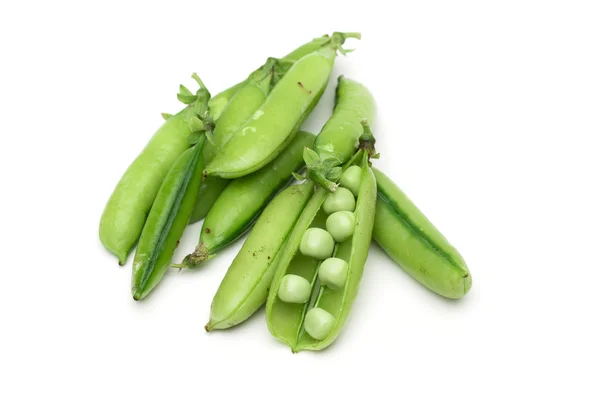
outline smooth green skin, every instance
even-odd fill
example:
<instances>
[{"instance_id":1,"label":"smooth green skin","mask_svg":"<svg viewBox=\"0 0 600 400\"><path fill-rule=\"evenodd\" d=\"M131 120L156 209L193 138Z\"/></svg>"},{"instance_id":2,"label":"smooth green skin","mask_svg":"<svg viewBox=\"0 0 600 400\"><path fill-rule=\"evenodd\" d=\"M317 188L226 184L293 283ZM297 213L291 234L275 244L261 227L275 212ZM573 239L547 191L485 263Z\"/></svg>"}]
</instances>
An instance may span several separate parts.
<instances>
[{"instance_id":1,"label":"smooth green skin","mask_svg":"<svg viewBox=\"0 0 600 400\"><path fill-rule=\"evenodd\" d=\"M293 352L304 350L320 350L330 345L337 337L341 331L349 314L358 289L367 257L375 215L377 188L374 173L363 160L360 191L355 212L356 225L353 237L339 244L334 257L348 261L348 277L343 288L336 290L324 286L318 287L319 292L315 305L332 314L335 319L335 324L327 336L322 340L315 339L304 333L303 326L309 304L299 305L281 302L276 295L283 276L290 273L300 275L311 281L316 290L318 263L312 263L304 256L298 257L298 247L304 231L310 226L323 228L326 215L320 208L328 192L324 188L319 188L305 209L284 248L278 262L267 302L266 312L268 328L273 336L290 346Z\"/></svg>"},{"instance_id":2,"label":"smooth green skin","mask_svg":"<svg viewBox=\"0 0 600 400\"><path fill-rule=\"evenodd\" d=\"M311 283L305 278L297 275L289 274L284 276L280 285L278 293L279 300L289 303L304 304L310 299L311 293Z\"/></svg>"},{"instance_id":3,"label":"smooth green skin","mask_svg":"<svg viewBox=\"0 0 600 400\"><path fill-rule=\"evenodd\" d=\"M405 271L424 286L444 297L455 299L463 297L470 289L472 285L472 276L463 258L459 253L405 194L401 190L398 186L381 171L373 169L377 180L378 192L377 209L373 234L373 238L384 251Z\"/></svg>"},{"instance_id":4,"label":"smooth green skin","mask_svg":"<svg viewBox=\"0 0 600 400\"><path fill-rule=\"evenodd\" d=\"M168 118L164 123L155 133L142 151L130 165L116 186L105 207L100 221L99 236L102 243L109 251L117 256L120 265L124 265L130 252L138 240L149 212L162 182L172 165L183 152L190 147L187 137L191 133L187 120L190 108L186 108L179 113Z\"/></svg>"},{"instance_id":5,"label":"smooth green skin","mask_svg":"<svg viewBox=\"0 0 600 400\"><path fill-rule=\"evenodd\" d=\"M263 67L250 75L244 83L237 86L237 91L231 96L230 100L219 114L212 136L214 144L208 141L204 144L204 158L206 162L212 160L220 147L230 140L232 136L253 114L264 102L270 90L272 79L271 69L273 62L268 61ZM230 181L214 176L206 176L200 187L190 222L193 223L205 218L211 208L228 185Z\"/></svg>"},{"instance_id":6,"label":"smooth green skin","mask_svg":"<svg viewBox=\"0 0 600 400\"><path fill-rule=\"evenodd\" d=\"M208 104L212 118L216 122L220 117L227 105L235 94L247 81L244 80L214 96L209 99Z\"/></svg>"},{"instance_id":7,"label":"smooth green skin","mask_svg":"<svg viewBox=\"0 0 600 400\"><path fill-rule=\"evenodd\" d=\"M290 186L285 189L272 200L262 213L226 273L212 301L210 315L210 320L204 328L208 331L215 329L225 329L243 322L258 310L265 303L275 269L275 258L284 244L300 215L314 192L312 183L307 181L301 184Z\"/></svg>"},{"instance_id":8,"label":"smooth green skin","mask_svg":"<svg viewBox=\"0 0 600 400\"><path fill-rule=\"evenodd\" d=\"M314 258L318 260L324 260L332 255L335 245L334 239L327 230L319 228L310 228L305 232L300 244L299 249L303 255Z\"/></svg>"},{"instance_id":9,"label":"smooth green skin","mask_svg":"<svg viewBox=\"0 0 600 400\"><path fill-rule=\"evenodd\" d=\"M325 200L323 206L324 211L328 214L331 214L340 211L354 211L356 204L355 196L348 188L339 187L334 193L330 193Z\"/></svg>"},{"instance_id":10,"label":"smooth green skin","mask_svg":"<svg viewBox=\"0 0 600 400\"><path fill-rule=\"evenodd\" d=\"M212 160L220 148L232 138L235 133L244 123L250 119L255 112L265 101L270 91L272 78L272 69L274 61L268 61L265 65L251 75L233 96L220 115L213 132L212 137L214 144L209 142L205 144L204 153L205 160L209 161Z\"/></svg>"},{"instance_id":11,"label":"smooth green skin","mask_svg":"<svg viewBox=\"0 0 600 400\"><path fill-rule=\"evenodd\" d=\"M331 73L336 55L336 49L331 47L325 47L304 57L296 62L273 89L263 104L254 114L222 148L207 166L205 171L209 175L215 175L228 179L241 177L258 170L278 156L293 138L318 101L326 86Z\"/></svg>"},{"instance_id":12,"label":"smooth green skin","mask_svg":"<svg viewBox=\"0 0 600 400\"><path fill-rule=\"evenodd\" d=\"M335 317L328 312L320 308L312 308L307 312L304 323L304 328L307 334L316 340L322 340L327 337L335 325Z\"/></svg>"},{"instance_id":13,"label":"smooth green skin","mask_svg":"<svg viewBox=\"0 0 600 400\"><path fill-rule=\"evenodd\" d=\"M319 267L318 276L320 283L323 285L336 289L343 287L347 278L348 268L348 263L344 260L335 257L331 257L323 261Z\"/></svg>"},{"instance_id":14,"label":"smooth green skin","mask_svg":"<svg viewBox=\"0 0 600 400\"><path fill-rule=\"evenodd\" d=\"M326 123L318 135L314 149L321 156L336 159L339 165L348 161L357 152L360 136L365 132L360 120L366 119L370 124L374 123L376 116L376 106L374 98L366 87L355 81L340 75L336 89L336 102L332 116Z\"/></svg>"},{"instance_id":15,"label":"smooth green skin","mask_svg":"<svg viewBox=\"0 0 600 400\"><path fill-rule=\"evenodd\" d=\"M351 166L344 172L340 179L340 187L347 188L355 196L357 197L360 186L361 168L357 166Z\"/></svg>"},{"instance_id":16,"label":"smooth green skin","mask_svg":"<svg viewBox=\"0 0 600 400\"><path fill-rule=\"evenodd\" d=\"M346 240L351 237L354 231L355 221L354 214L349 211L340 211L330 214L326 221L326 228L336 242L341 242Z\"/></svg>"},{"instance_id":17,"label":"smooth green skin","mask_svg":"<svg viewBox=\"0 0 600 400\"><path fill-rule=\"evenodd\" d=\"M190 217L196 198L201 180L204 165L203 158L203 146L205 138L203 134L195 146L185 151L175 162L162 183L141 234L134 258L132 274L132 292L134 300L140 300L146 297L161 280L171 261L174 252Z\"/></svg>"},{"instance_id":18,"label":"smooth green skin","mask_svg":"<svg viewBox=\"0 0 600 400\"><path fill-rule=\"evenodd\" d=\"M211 176L213 177L208 176L203 178L202 183L201 183L194 207L189 223L192 224L205 218L210 210L227 186L227 185L233 181Z\"/></svg>"},{"instance_id":19,"label":"smooth green skin","mask_svg":"<svg viewBox=\"0 0 600 400\"><path fill-rule=\"evenodd\" d=\"M210 258L212 254L236 240L250 228L260 213L273 197L284 187L292 181L292 172L297 171L304 166L302 156L304 147L311 147L314 142L315 136L307 132L300 132L280 156L273 161L270 165L250 175L232 181L224 190L208 213L204 221L198 245L194 253L188 256L183 260L182 265L193 268Z\"/></svg>"}]
</instances>

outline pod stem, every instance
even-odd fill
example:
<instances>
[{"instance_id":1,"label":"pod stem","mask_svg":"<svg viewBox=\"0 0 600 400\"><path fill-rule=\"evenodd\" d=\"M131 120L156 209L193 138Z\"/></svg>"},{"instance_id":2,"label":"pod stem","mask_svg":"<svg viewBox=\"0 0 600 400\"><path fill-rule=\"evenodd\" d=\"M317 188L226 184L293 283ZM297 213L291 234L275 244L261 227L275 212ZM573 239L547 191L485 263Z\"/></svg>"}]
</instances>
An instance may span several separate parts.
<instances>
[{"instance_id":1,"label":"pod stem","mask_svg":"<svg viewBox=\"0 0 600 400\"><path fill-rule=\"evenodd\" d=\"M344 49L342 46L348 38L352 38L360 40L361 38L361 33L357 32L334 32L331 37L331 41L330 42L332 47L338 51L343 55L351 52L355 49Z\"/></svg>"},{"instance_id":2,"label":"pod stem","mask_svg":"<svg viewBox=\"0 0 600 400\"><path fill-rule=\"evenodd\" d=\"M379 155L376 151L375 146L376 140L371 129L369 122L365 119L361 120L361 124L363 127L363 134L359 138L359 149L364 149L367 154L368 154L369 158L373 158L378 159Z\"/></svg>"},{"instance_id":3,"label":"pod stem","mask_svg":"<svg viewBox=\"0 0 600 400\"><path fill-rule=\"evenodd\" d=\"M201 241L196 247L193 253L188 254L182 261L180 264L172 264L171 266L175 268L180 268L194 269L201 265L204 262L214 257L214 255L209 253L208 247Z\"/></svg>"},{"instance_id":4,"label":"pod stem","mask_svg":"<svg viewBox=\"0 0 600 400\"><path fill-rule=\"evenodd\" d=\"M332 193L334 193L339 185L337 183L333 182L325 177L325 176L322 172L309 170L308 175L307 173L308 178L316 184L324 188Z\"/></svg>"}]
</instances>

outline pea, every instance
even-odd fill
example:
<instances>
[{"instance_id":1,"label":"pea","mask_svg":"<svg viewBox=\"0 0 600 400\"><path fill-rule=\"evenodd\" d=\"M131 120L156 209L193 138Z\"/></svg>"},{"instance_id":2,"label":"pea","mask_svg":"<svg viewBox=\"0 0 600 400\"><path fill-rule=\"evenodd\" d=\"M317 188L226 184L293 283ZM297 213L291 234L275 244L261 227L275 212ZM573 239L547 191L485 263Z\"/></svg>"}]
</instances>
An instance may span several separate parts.
<instances>
[{"instance_id":1,"label":"pea","mask_svg":"<svg viewBox=\"0 0 600 400\"><path fill-rule=\"evenodd\" d=\"M319 228L310 228L305 231L300 244L299 249L302 254L321 260L324 260L332 255L335 243L332 235L326 230Z\"/></svg>"},{"instance_id":2,"label":"pea","mask_svg":"<svg viewBox=\"0 0 600 400\"><path fill-rule=\"evenodd\" d=\"M326 338L332 330L335 323L335 319L333 315L323 309L316 307L309 310L306 314L304 324L304 328L311 337L317 340L322 340Z\"/></svg>"},{"instance_id":3,"label":"pea","mask_svg":"<svg viewBox=\"0 0 600 400\"><path fill-rule=\"evenodd\" d=\"M331 214L338 211L354 211L356 203L355 198L352 192L348 189L344 187L340 187L333 193L328 194L323 204L323 209L327 214ZM361 172L359 167L356 168L359 168L359 173Z\"/></svg>"},{"instance_id":4,"label":"pea","mask_svg":"<svg viewBox=\"0 0 600 400\"><path fill-rule=\"evenodd\" d=\"M359 191L362 170L359 166L354 165L351 166L345 171L340 179L340 186L347 188L351 191L354 196L357 196Z\"/></svg>"},{"instance_id":5,"label":"pea","mask_svg":"<svg viewBox=\"0 0 600 400\"><path fill-rule=\"evenodd\" d=\"M327 219L326 224L326 228L336 242L342 242L351 237L354 231L355 227L355 218L353 213L348 211L339 211L330 215Z\"/></svg>"},{"instance_id":6,"label":"pea","mask_svg":"<svg viewBox=\"0 0 600 400\"><path fill-rule=\"evenodd\" d=\"M318 276L321 284L336 289L343 287L346 281L348 267L348 263L343 259L332 257L323 261L319 267Z\"/></svg>"},{"instance_id":7,"label":"pea","mask_svg":"<svg viewBox=\"0 0 600 400\"><path fill-rule=\"evenodd\" d=\"M311 285L308 280L300 276L292 274L289 274L284 276L278 291L278 295L281 300L288 303L293 303L300 304L305 303L309 300L311 293Z\"/></svg>"}]
</instances>

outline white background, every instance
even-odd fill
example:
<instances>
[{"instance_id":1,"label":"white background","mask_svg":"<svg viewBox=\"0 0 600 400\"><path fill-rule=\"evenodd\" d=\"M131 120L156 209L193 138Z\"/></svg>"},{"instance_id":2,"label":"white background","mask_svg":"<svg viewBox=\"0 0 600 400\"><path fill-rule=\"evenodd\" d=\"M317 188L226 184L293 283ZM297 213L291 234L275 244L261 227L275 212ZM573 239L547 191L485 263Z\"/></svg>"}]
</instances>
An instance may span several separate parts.
<instances>
[{"instance_id":1,"label":"white background","mask_svg":"<svg viewBox=\"0 0 600 400\"><path fill-rule=\"evenodd\" d=\"M449 399L542 398L598 399L599 349L600 214L598 138L600 134L600 13L597 1L294 1L245 1L134 2L108 1L6 1L0 7L1 212L0 343L0 398L123 399L271 398L286 399L346 398ZM280 56L312 38L336 31L361 31L364 39L347 43L357 51L337 60L331 84L305 128L317 133L331 112L335 77L342 73L367 85L378 100L379 117L375 126L381 158L375 165L388 173L463 254L473 274L473 290L462 301L447 301L419 286L373 246L350 320L336 343L325 352L293 354L268 334L262 310L244 324L227 332L204 333L212 296L242 241L237 242L200 271L178 274L172 270L146 302L134 303L129 292L131 259L123 268L102 247L96 234L103 206L122 173L162 122L160 112L177 112L181 106L174 97L180 82L195 88L190 73L197 72L214 94L237 82L269 56ZM201 224L190 226L175 258L194 247Z\"/></svg>"}]
</instances>

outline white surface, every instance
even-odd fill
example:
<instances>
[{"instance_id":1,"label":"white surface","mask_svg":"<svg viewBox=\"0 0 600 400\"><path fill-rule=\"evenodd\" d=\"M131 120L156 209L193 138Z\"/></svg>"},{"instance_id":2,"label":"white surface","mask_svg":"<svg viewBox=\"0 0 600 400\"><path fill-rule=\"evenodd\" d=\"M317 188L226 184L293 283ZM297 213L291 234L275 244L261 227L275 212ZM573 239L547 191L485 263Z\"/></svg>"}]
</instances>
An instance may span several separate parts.
<instances>
[{"instance_id":1,"label":"white surface","mask_svg":"<svg viewBox=\"0 0 600 400\"><path fill-rule=\"evenodd\" d=\"M304 0L300 2L139 2L3 2L0 8L0 105L2 112L0 159L3 188L0 203L3 260L0 293L0 399L48 398L51 394L63 399L162 399L233 398L253 395L283 399L333 398L488 399L559 397L577 399L598 399L598 339L600 215L598 137L600 133L600 14L597 1L330 2ZM383 157L375 164L389 174L461 252L473 272L473 290L461 301L446 301L419 286L373 247L350 321L334 346L322 353L292 353L268 334L262 311L235 330L208 334L203 331L213 294L241 242L222 252L209 266L193 273L170 273L147 301L135 303L130 296L130 263L121 269L97 239L97 226L104 204L118 179L161 122L160 113L179 110L175 95L180 82L194 87L190 74L197 71L214 94L239 80L269 56L280 56L310 39L335 30L361 31L364 39L347 45L358 50L337 60L333 77L342 73L369 86L378 101L377 146ZM334 87L333 83L305 127L317 133L330 113ZM193 247L201 225L188 229L176 257Z\"/></svg>"}]
</instances>

